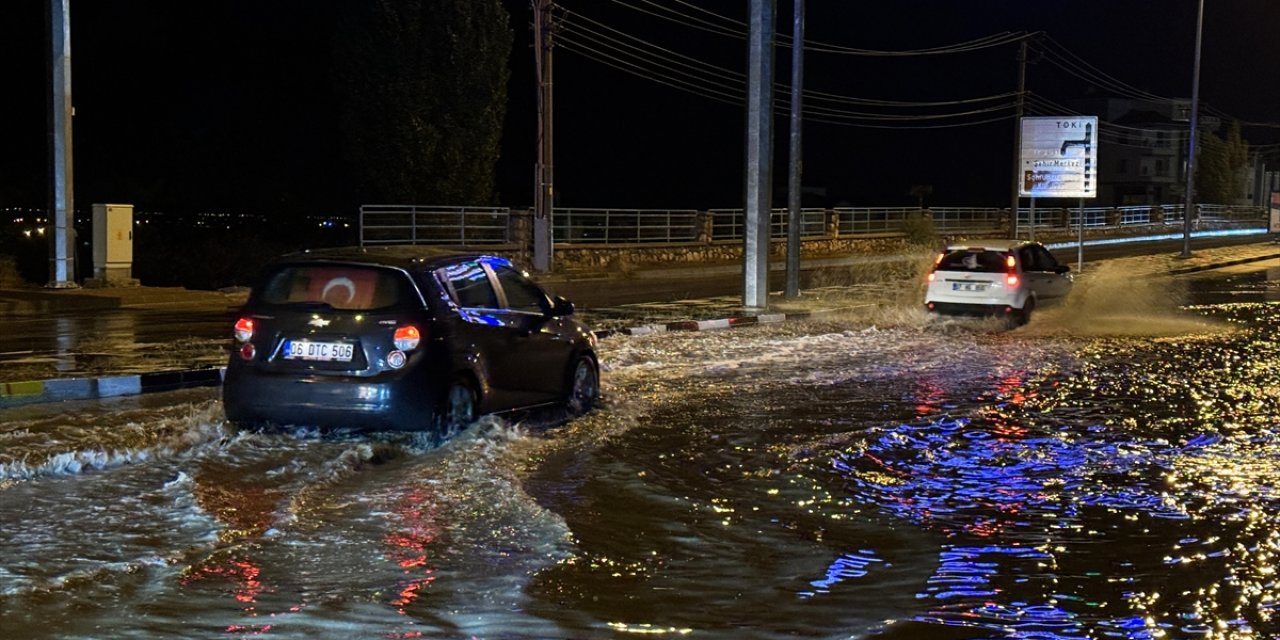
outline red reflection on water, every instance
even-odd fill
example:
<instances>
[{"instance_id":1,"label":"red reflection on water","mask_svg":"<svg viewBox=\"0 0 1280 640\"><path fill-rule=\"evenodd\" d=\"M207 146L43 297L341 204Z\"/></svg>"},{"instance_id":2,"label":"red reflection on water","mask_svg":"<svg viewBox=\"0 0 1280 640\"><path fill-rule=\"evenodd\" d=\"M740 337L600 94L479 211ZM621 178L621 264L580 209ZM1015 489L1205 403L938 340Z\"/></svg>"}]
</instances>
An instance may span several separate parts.
<instances>
[{"instance_id":1,"label":"red reflection on water","mask_svg":"<svg viewBox=\"0 0 1280 640\"><path fill-rule=\"evenodd\" d=\"M255 602L256 598L263 590L263 584L259 578L261 571L260 567L246 559L226 559L219 562L211 559L202 564L190 567L186 574L180 579L180 584L187 586L193 583L215 579L227 580L233 583L232 595L236 601L251 605ZM250 606L245 609L250 611L254 608Z\"/></svg>"},{"instance_id":2,"label":"red reflection on water","mask_svg":"<svg viewBox=\"0 0 1280 640\"><path fill-rule=\"evenodd\" d=\"M430 564L430 546L437 541L440 531L435 494L424 487L415 487L401 497L394 509L400 529L386 534L384 540L391 548L388 556L398 564L407 578L398 585L397 596L390 603L396 607L399 614L406 615L406 608L417 601L429 585L436 580L435 569ZM398 637L420 637L416 635L402 635Z\"/></svg>"},{"instance_id":3,"label":"red reflection on water","mask_svg":"<svg viewBox=\"0 0 1280 640\"><path fill-rule=\"evenodd\" d=\"M282 497L280 490L241 478L237 470L211 463L204 466L193 477L193 493L200 508L216 519L223 527L218 536L221 544L232 545L263 536L274 523L276 509ZM267 588L262 579L262 568L243 547L215 551L201 561L186 568L179 582L184 587L202 583L226 582L230 584L230 595L250 616L257 616L256 601ZM258 625L228 625L226 633L259 635L271 631L272 624Z\"/></svg>"},{"instance_id":4,"label":"red reflection on water","mask_svg":"<svg viewBox=\"0 0 1280 640\"><path fill-rule=\"evenodd\" d=\"M947 398L947 392L941 385L937 384L930 379L922 378L916 380L916 388L914 392L914 397L917 401L915 408L917 417L923 417L933 415L943 411L943 405Z\"/></svg>"},{"instance_id":5,"label":"red reflection on water","mask_svg":"<svg viewBox=\"0 0 1280 640\"><path fill-rule=\"evenodd\" d=\"M1027 379L1027 371L1023 370L1019 370L1008 374L1001 378L996 385L996 391L999 395L1007 398L1006 402L1015 406L1019 406L1025 403L1029 398L1034 397L1034 392L1026 392L1024 386Z\"/></svg>"}]
</instances>

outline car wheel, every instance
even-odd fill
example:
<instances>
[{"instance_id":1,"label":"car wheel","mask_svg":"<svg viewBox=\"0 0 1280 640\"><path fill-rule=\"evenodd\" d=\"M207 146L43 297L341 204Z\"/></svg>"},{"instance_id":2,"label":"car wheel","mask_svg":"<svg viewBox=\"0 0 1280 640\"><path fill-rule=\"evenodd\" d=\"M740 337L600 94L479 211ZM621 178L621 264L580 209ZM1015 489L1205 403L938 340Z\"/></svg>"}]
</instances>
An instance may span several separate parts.
<instances>
[{"instance_id":1,"label":"car wheel","mask_svg":"<svg viewBox=\"0 0 1280 640\"><path fill-rule=\"evenodd\" d=\"M441 441L449 439L461 432L465 427L475 420L477 401L476 394L472 386L464 380L455 380L449 387L443 399L437 418L437 431Z\"/></svg>"},{"instance_id":2,"label":"car wheel","mask_svg":"<svg viewBox=\"0 0 1280 640\"><path fill-rule=\"evenodd\" d=\"M1015 326L1023 326L1029 323L1031 317L1036 305L1035 298L1029 296L1022 309L1015 312Z\"/></svg>"},{"instance_id":3,"label":"car wheel","mask_svg":"<svg viewBox=\"0 0 1280 640\"><path fill-rule=\"evenodd\" d=\"M591 357L584 355L576 359L569 375L565 405L571 416L580 416L585 414L593 408L598 400L600 391L597 366Z\"/></svg>"}]
</instances>

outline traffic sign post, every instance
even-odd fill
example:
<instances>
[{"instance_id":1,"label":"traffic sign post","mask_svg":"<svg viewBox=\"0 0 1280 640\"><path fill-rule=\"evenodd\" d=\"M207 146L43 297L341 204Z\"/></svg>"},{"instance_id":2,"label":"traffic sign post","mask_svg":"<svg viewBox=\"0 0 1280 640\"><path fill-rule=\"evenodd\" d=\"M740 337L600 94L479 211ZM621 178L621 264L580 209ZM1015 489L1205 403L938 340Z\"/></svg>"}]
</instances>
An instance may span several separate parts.
<instances>
[{"instance_id":1,"label":"traffic sign post","mask_svg":"<svg viewBox=\"0 0 1280 640\"><path fill-rule=\"evenodd\" d=\"M1079 200L1081 213L1081 234L1078 260L1082 265L1083 221L1083 199L1097 197L1097 177L1098 118L1094 116L1066 116L1062 117L1021 117L1019 196L1031 198L1030 227L1030 239L1034 241L1036 220L1035 203L1037 198L1075 198Z\"/></svg>"},{"instance_id":2,"label":"traffic sign post","mask_svg":"<svg viewBox=\"0 0 1280 640\"><path fill-rule=\"evenodd\" d=\"M1026 117L1021 119L1021 178L1019 186L1019 196L1038 198L1093 198L1097 196L1097 174L1098 120L1096 116L1072 116L1068 117Z\"/></svg>"}]
</instances>

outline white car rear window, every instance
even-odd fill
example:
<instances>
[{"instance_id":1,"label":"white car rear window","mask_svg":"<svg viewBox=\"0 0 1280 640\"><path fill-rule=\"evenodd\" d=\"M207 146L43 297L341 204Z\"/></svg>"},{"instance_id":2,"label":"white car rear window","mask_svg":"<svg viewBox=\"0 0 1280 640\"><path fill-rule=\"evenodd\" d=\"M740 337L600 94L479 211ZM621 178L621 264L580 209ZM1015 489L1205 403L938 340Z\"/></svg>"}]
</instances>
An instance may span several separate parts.
<instances>
[{"instance_id":1,"label":"white car rear window","mask_svg":"<svg viewBox=\"0 0 1280 640\"><path fill-rule=\"evenodd\" d=\"M937 270L952 271L961 271L985 273L999 273L1004 271L1006 267L1005 254L999 252L982 250L977 251L965 249L949 251L938 264Z\"/></svg>"}]
</instances>

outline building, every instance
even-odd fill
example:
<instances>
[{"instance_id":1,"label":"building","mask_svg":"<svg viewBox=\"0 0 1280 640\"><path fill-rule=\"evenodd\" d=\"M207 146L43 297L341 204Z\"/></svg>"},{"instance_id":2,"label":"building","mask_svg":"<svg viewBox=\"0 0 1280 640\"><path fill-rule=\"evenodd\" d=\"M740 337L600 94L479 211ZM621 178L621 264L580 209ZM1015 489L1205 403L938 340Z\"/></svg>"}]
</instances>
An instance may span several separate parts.
<instances>
[{"instance_id":1,"label":"building","mask_svg":"<svg viewBox=\"0 0 1280 640\"><path fill-rule=\"evenodd\" d=\"M1153 101L1132 99L1104 98L1077 103L1081 113L1098 116L1100 121L1098 206L1113 206L1180 203L1185 201L1187 139L1190 107L1189 101ZM1258 154L1250 154L1250 167L1239 176L1240 191L1233 202L1213 204L1264 205L1269 197L1268 173ZM1224 124L1219 117L1202 114L1198 122L1201 132L1224 136Z\"/></svg>"}]
</instances>

